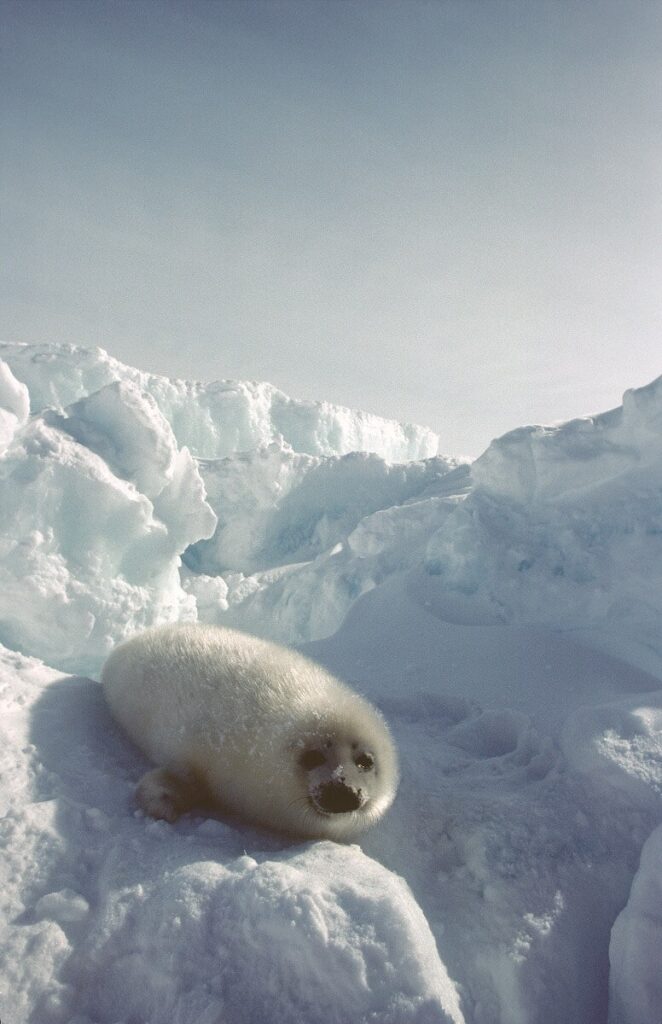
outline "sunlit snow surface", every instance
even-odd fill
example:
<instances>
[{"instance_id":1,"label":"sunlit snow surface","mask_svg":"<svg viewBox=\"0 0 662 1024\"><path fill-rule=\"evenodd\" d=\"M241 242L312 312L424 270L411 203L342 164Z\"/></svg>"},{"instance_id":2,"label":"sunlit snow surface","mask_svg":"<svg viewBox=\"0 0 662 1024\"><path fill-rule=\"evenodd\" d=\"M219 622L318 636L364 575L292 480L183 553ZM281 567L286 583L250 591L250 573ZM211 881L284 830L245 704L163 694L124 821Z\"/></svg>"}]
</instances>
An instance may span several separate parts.
<instances>
[{"instance_id":1,"label":"sunlit snow surface","mask_svg":"<svg viewBox=\"0 0 662 1024\"><path fill-rule=\"evenodd\" d=\"M622 409L551 428L523 428L495 442L472 467L439 454L432 432L320 403L298 403L267 384L175 382L123 366L97 349L0 345L0 769L0 906L0 1019L18 1024L448 1023L478 1024L661 1024L662 923L662 380L626 395ZM135 813L131 790L146 766L112 724L93 678L112 643L149 624L183 618L230 624L300 646L372 698L386 713L400 747L403 775L399 796L386 818L356 846L295 842L230 821L190 816L171 827Z\"/></svg>"}]
</instances>

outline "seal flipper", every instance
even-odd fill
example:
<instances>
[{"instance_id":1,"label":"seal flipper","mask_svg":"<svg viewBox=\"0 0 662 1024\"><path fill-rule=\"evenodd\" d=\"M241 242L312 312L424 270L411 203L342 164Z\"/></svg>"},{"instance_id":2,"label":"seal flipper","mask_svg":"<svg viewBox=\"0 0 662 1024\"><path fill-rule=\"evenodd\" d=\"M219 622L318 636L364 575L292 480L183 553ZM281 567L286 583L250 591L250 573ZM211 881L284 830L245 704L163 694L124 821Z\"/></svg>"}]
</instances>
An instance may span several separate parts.
<instances>
[{"instance_id":1,"label":"seal flipper","mask_svg":"<svg viewBox=\"0 0 662 1024\"><path fill-rule=\"evenodd\" d=\"M139 806L148 816L172 823L183 814L204 802L205 792L199 781L190 771L162 768L157 768L146 773L136 787L136 799Z\"/></svg>"}]
</instances>

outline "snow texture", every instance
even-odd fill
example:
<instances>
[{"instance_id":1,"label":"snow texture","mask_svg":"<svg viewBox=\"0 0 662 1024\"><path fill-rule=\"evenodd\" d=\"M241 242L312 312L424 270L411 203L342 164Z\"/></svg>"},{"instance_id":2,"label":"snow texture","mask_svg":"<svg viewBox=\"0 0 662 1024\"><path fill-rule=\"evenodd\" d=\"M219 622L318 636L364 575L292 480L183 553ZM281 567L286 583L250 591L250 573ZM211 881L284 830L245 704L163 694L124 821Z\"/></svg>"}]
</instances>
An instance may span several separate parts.
<instances>
[{"instance_id":1,"label":"snow texture","mask_svg":"<svg viewBox=\"0 0 662 1024\"><path fill-rule=\"evenodd\" d=\"M662 921L662 379L626 395L618 410L552 427L526 427L497 439L473 465L440 455L432 432L318 403L296 403L268 384L176 382L124 366L99 350L5 344L0 357L0 688L0 1019L21 1024L236 1024L249 1022L429 1024L660 1024ZM187 816L171 827L135 813L131 792L147 765L111 721L94 677L112 644L145 626L180 619L225 623L297 645L370 698L386 714L401 752L402 784L392 811L355 846L296 842L235 820Z\"/></svg>"},{"instance_id":2,"label":"snow texture","mask_svg":"<svg viewBox=\"0 0 662 1024\"><path fill-rule=\"evenodd\" d=\"M155 622L196 618L195 602L181 587L179 574L180 554L189 544L212 533L217 519L205 499L204 486L195 462L186 448L179 449L170 427L149 395L142 394L134 384L116 381L68 407L62 414L49 409L34 417L19 431L0 462L0 504L3 510L0 539L0 641L43 658L64 669L93 669L119 638Z\"/></svg>"},{"instance_id":3,"label":"snow texture","mask_svg":"<svg viewBox=\"0 0 662 1024\"><path fill-rule=\"evenodd\" d=\"M149 394L170 424L180 446L186 446L200 458L221 458L281 441L296 451L313 455L345 454L354 451L373 451L389 461L417 460L437 455L440 439L427 427L402 423L325 402L296 401L269 383L224 380L207 383L173 380L126 366L100 349L85 349L77 346L31 345L5 342L0 344L0 356L29 390L32 413L51 407L61 409L117 380L133 383L143 394Z\"/></svg>"},{"instance_id":4,"label":"snow texture","mask_svg":"<svg viewBox=\"0 0 662 1024\"><path fill-rule=\"evenodd\" d=\"M496 440L472 466L473 492L450 522L446 522L431 539L427 551L428 572L439 575L444 590L464 596L485 620L526 623L549 623L591 634L591 641L617 653L625 648L642 666L660 673L662 600L662 381L661 377L646 387L625 393L622 407L601 415L576 420L554 427L525 427Z\"/></svg>"},{"instance_id":5,"label":"snow texture","mask_svg":"<svg viewBox=\"0 0 662 1024\"><path fill-rule=\"evenodd\" d=\"M612 931L610 947L611 974L610 979L610 1021L614 1024L634 1024L659 1019L662 1003L662 826L656 829L644 845L639 869L635 877L628 903L618 918Z\"/></svg>"},{"instance_id":6,"label":"snow texture","mask_svg":"<svg viewBox=\"0 0 662 1024\"><path fill-rule=\"evenodd\" d=\"M29 414L29 395L27 387L22 383L16 380L7 364L0 362L0 453L4 452L9 445L17 428L25 423Z\"/></svg>"}]
</instances>

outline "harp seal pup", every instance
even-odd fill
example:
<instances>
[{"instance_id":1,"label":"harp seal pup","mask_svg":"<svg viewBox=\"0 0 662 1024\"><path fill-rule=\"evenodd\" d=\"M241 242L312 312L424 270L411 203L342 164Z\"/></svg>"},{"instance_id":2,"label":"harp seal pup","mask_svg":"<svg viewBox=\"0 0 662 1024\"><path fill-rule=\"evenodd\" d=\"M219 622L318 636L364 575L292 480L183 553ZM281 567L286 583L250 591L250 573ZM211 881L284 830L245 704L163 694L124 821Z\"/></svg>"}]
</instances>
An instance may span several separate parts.
<instances>
[{"instance_id":1,"label":"harp seal pup","mask_svg":"<svg viewBox=\"0 0 662 1024\"><path fill-rule=\"evenodd\" d=\"M235 630L207 625L179 624L150 629L117 645L102 668L101 681L110 712L138 747L158 766L141 779L136 794L138 803L149 816L172 821L195 806L211 805L237 814L257 824L302 836L345 840L375 823L393 802L398 782L397 753L386 723L375 708L323 668L297 652Z\"/></svg>"}]
</instances>

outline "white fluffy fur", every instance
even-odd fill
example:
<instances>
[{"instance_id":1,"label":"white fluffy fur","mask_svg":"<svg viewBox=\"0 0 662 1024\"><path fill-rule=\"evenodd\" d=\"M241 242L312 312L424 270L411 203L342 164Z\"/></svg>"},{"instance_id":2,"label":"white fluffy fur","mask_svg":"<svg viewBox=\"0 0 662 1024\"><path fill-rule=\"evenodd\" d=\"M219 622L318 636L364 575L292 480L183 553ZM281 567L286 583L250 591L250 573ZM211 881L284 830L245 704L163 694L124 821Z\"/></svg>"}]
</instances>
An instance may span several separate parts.
<instances>
[{"instance_id":1,"label":"white fluffy fur","mask_svg":"<svg viewBox=\"0 0 662 1024\"><path fill-rule=\"evenodd\" d=\"M149 630L117 646L103 667L101 680L111 712L131 738L160 769L145 776L137 794L148 813L171 819L208 796L212 802L259 824L304 836L346 838L376 822L393 801L398 781L397 755L387 727L377 710L317 664L291 650L233 630L209 626L181 624ZM356 775L353 750L369 750L375 758L374 769L361 773L362 807L342 813L322 814L310 796L316 773L300 767L301 751L321 743L335 750L334 778L347 766Z\"/></svg>"}]
</instances>

